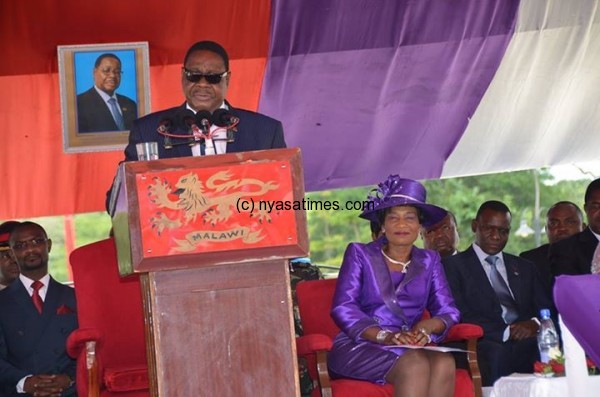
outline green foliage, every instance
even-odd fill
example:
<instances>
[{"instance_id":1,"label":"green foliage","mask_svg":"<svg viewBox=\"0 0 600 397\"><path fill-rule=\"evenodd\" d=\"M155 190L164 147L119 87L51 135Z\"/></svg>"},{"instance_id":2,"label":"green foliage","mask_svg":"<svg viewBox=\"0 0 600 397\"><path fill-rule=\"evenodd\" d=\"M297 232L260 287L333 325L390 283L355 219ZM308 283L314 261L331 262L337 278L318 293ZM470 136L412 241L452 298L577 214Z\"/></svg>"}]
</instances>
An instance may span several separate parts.
<instances>
[{"instance_id":1,"label":"green foliage","mask_svg":"<svg viewBox=\"0 0 600 397\"><path fill-rule=\"evenodd\" d=\"M515 172L439 180L432 180L424 181L428 194L428 201L434 203L450 210L455 214L461 239L459 249L464 250L472 243L473 237L471 225L480 204L488 200L498 200L503 202L511 209L512 217L512 232L507 245L504 251L518 255L522 252L536 247L534 235L526 237L519 237L513 234L518 228L522 218L531 227L535 227L535 179L532 171L519 171ZM558 201L567 200L572 201L582 207L585 189L590 180L563 181L556 183L553 178L546 170L541 170L539 174L540 204L538 218L540 230L543 233L546 213L550 206ZM541 244L547 243L546 236L542 233Z\"/></svg>"},{"instance_id":2,"label":"green foliage","mask_svg":"<svg viewBox=\"0 0 600 397\"><path fill-rule=\"evenodd\" d=\"M530 227L534 227L535 180L533 171L514 172L438 180L429 180L423 182L427 189L429 202L451 210L456 216L461 239L459 249L464 251L472 242L471 222L475 217L478 207L486 200L499 200L508 205L513 215L511 235L505 251L517 255L522 252L536 247L534 236L520 237L514 235L522 218ZM340 211L308 211L308 218L311 248L311 258L313 263L335 267L339 267L347 244L356 241L367 242L371 239L368 221L358 218L360 211ZM538 218L540 231L543 233L546 212L551 205L558 201L567 200L572 201L582 207L585 189L589 183L589 179L556 182L547 170L539 170L540 204ZM312 193L306 194L312 200L338 200L342 205L347 200L364 200L371 187L358 188ZM546 236L541 234L541 245L547 242ZM415 244L422 246L420 239Z\"/></svg>"},{"instance_id":3,"label":"green foliage","mask_svg":"<svg viewBox=\"0 0 600 397\"><path fill-rule=\"evenodd\" d=\"M473 237L470 226L480 204L487 200L500 200L509 206L513 215L511 235L505 251L516 254L535 247L534 236L522 237L515 236L514 232L519 226L521 219L525 220L530 227L535 227L535 182L533 170L516 172L437 180L424 181L428 194L428 201L453 211L457 219L461 239L459 248L463 250L471 244ZM341 264L346 246L351 242L367 242L371 240L369 222L360 218L361 209L345 210L346 203L354 203L359 206L366 198L371 186L367 187L307 193L306 198L316 201L338 201L340 210L308 210L307 214L310 242L311 258L313 263L333 267L330 274L337 274L337 269ZM540 205L538 217L540 230L543 230L546 212L553 203L563 200L572 201L582 207L585 189L590 179L555 181L547 170L539 170ZM33 219L45 228L53 242L52 251L50 255L50 273L60 281L67 281L69 277L65 247L65 227L69 227L70 222L65 222L64 216ZM111 220L105 212L73 215L74 248L107 238L111 227ZM542 235L541 244L546 242L545 235ZM416 245L423 246L419 238Z\"/></svg>"},{"instance_id":4,"label":"green foliage","mask_svg":"<svg viewBox=\"0 0 600 397\"><path fill-rule=\"evenodd\" d=\"M98 212L94 213L80 214L74 216L74 224L76 237L75 242L76 247L78 247L108 238L112 225L110 216L105 212Z\"/></svg>"}]
</instances>

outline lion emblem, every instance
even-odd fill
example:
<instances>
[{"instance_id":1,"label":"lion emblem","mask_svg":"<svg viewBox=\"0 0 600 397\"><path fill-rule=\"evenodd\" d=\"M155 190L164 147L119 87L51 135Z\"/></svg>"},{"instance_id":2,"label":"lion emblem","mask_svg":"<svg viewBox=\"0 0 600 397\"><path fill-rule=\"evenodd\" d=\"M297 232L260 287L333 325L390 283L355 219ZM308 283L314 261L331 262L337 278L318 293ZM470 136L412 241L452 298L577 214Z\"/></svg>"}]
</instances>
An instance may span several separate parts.
<instances>
[{"instance_id":1,"label":"lion emblem","mask_svg":"<svg viewBox=\"0 0 600 397\"><path fill-rule=\"evenodd\" d=\"M159 208L179 211L175 217L171 218L159 210L151 220L152 226L159 235L166 229L174 229L196 221L199 216L203 217L204 222L213 225L228 220L236 206L237 201L241 198L260 196L271 190L275 190L280 186L272 181L265 182L255 178L244 178L232 179L232 175L227 171L220 171L208 178L204 184L195 173L189 173L180 177L173 189L168 181L155 178L149 187L148 195L150 200ZM171 195L178 196L175 200L171 200ZM215 193L209 198L206 193Z\"/></svg>"}]
</instances>

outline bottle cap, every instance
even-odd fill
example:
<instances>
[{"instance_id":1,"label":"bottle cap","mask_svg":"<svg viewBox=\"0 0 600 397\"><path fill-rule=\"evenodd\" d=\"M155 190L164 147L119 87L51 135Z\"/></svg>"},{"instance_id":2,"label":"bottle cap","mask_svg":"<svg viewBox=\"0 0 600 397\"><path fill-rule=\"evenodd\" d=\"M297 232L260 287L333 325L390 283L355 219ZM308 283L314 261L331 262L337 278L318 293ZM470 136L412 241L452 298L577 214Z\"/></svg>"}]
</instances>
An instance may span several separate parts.
<instances>
[{"instance_id":1,"label":"bottle cap","mask_svg":"<svg viewBox=\"0 0 600 397\"><path fill-rule=\"evenodd\" d=\"M541 309L540 312L540 316L542 319L546 319L550 318L550 310L548 309Z\"/></svg>"}]
</instances>

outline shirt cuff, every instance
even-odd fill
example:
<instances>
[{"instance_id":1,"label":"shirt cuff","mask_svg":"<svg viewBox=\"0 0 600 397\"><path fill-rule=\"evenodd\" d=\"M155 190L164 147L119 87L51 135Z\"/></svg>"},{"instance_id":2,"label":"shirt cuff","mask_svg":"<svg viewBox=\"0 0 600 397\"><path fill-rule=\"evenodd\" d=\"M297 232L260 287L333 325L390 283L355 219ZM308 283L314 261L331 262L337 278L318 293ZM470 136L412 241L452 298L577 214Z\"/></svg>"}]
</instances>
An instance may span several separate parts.
<instances>
[{"instance_id":1,"label":"shirt cuff","mask_svg":"<svg viewBox=\"0 0 600 397\"><path fill-rule=\"evenodd\" d=\"M17 383L16 388L17 393L25 393L24 388L24 384L27 378L28 378L34 375L29 375L24 377Z\"/></svg>"}]
</instances>

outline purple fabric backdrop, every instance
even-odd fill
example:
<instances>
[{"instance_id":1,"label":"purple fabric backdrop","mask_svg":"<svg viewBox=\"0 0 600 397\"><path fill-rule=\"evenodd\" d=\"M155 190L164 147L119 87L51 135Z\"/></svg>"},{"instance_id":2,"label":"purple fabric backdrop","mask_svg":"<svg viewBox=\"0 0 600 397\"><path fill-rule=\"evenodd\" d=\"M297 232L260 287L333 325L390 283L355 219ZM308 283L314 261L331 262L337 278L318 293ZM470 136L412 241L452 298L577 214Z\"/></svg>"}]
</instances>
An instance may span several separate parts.
<instances>
[{"instance_id":1,"label":"purple fabric backdrop","mask_svg":"<svg viewBox=\"0 0 600 397\"><path fill-rule=\"evenodd\" d=\"M283 121L289 147L297 146L302 148L307 191L374 184L393 172L409 178L422 179L439 177L444 162L460 138L500 63L514 29L518 7L517 0L402 1L394 0L272 0L272 21L270 55L258 110Z\"/></svg>"}]
</instances>

